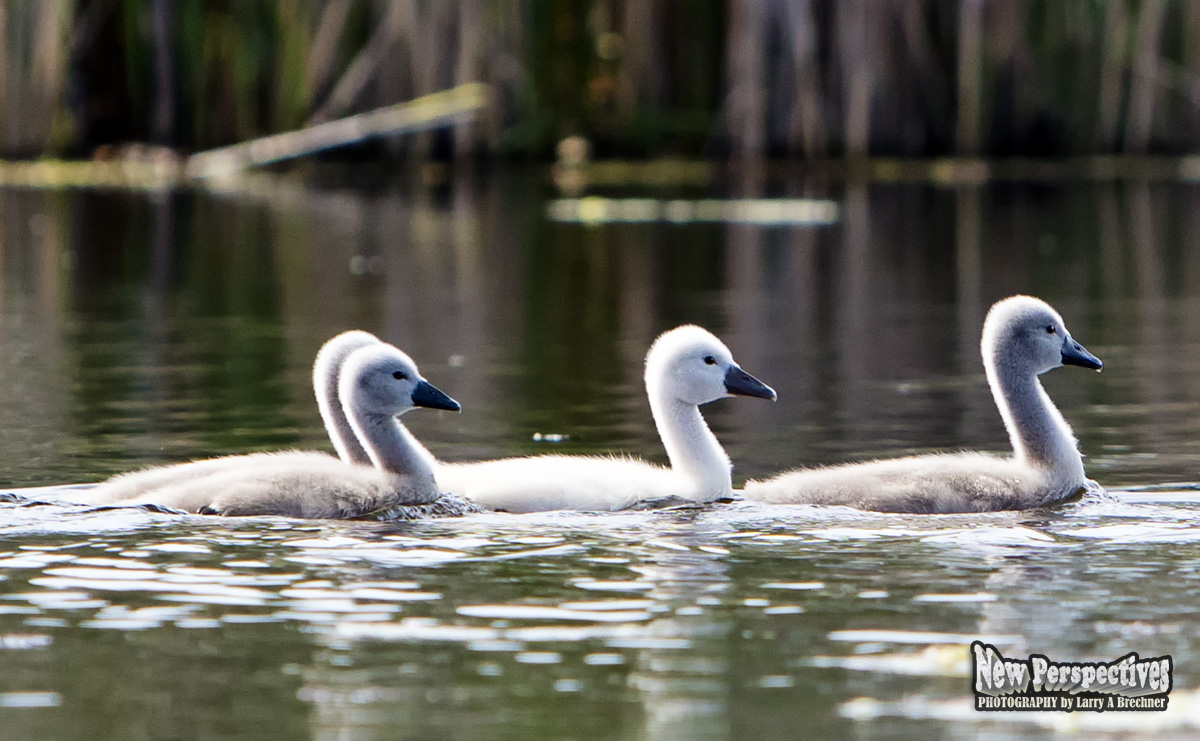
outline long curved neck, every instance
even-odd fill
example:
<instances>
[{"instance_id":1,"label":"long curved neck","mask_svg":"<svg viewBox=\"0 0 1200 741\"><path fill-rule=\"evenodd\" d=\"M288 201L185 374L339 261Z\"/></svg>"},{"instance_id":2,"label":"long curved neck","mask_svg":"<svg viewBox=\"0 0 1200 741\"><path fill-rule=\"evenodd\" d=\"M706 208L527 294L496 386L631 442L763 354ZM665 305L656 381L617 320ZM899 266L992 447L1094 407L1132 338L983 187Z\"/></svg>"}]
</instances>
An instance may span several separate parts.
<instances>
[{"instance_id":1,"label":"long curved neck","mask_svg":"<svg viewBox=\"0 0 1200 741\"><path fill-rule=\"evenodd\" d=\"M674 470L690 478L696 483L701 494L714 498L728 495L732 492L731 477L731 463L723 448L704 420L697 405L687 403L669 396L660 388L649 386L648 391L653 417L672 466Z\"/></svg>"},{"instance_id":2,"label":"long curved neck","mask_svg":"<svg viewBox=\"0 0 1200 741\"><path fill-rule=\"evenodd\" d=\"M1044 390L1037 375L1031 371L1018 369L1004 357L997 355L987 366L988 380L1011 440L1017 461L1042 470L1058 482L1082 484L1086 479L1076 440L1070 427Z\"/></svg>"},{"instance_id":3,"label":"long curved neck","mask_svg":"<svg viewBox=\"0 0 1200 741\"><path fill-rule=\"evenodd\" d=\"M430 502L441 494L434 479L435 458L399 422L397 418L391 415L354 411L354 405L350 399L348 417L351 425L369 456L370 461L379 471L403 476L411 480L413 494Z\"/></svg>"},{"instance_id":4,"label":"long curved neck","mask_svg":"<svg viewBox=\"0 0 1200 741\"><path fill-rule=\"evenodd\" d=\"M327 431L340 459L347 463L362 465L371 465L372 459L361 444L343 408L338 391L338 370L341 363L320 357L318 364L314 368L314 389L317 400L319 411Z\"/></svg>"}]
</instances>

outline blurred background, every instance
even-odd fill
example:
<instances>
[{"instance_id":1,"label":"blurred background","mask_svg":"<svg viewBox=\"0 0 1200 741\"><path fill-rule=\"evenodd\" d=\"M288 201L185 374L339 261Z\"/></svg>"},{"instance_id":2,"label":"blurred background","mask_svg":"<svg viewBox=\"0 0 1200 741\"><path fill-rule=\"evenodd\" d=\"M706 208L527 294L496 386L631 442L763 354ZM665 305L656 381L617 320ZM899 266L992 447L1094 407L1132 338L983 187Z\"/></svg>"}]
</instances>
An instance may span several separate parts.
<instances>
[{"instance_id":1,"label":"blurred background","mask_svg":"<svg viewBox=\"0 0 1200 741\"><path fill-rule=\"evenodd\" d=\"M1184 0L698 0L283 0L276 2L136 0L17 0L0 4L0 156L89 156L103 146L141 142L192 151L304 126L477 81L489 84L488 105L477 121L384 147L422 158L473 155L546 158L565 136L584 136L597 157L626 156L839 158L845 156L1056 156L1195 152L1200 145L1200 5Z\"/></svg>"},{"instance_id":2,"label":"blurred background","mask_svg":"<svg viewBox=\"0 0 1200 741\"><path fill-rule=\"evenodd\" d=\"M743 365L780 389L780 404L723 403L708 411L737 462L736 480L792 465L948 447L1007 447L978 363L978 332L989 303L1016 292L1037 293L1060 308L1079 338L1111 362L1102 380L1061 372L1046 381L1076 423L1094 475L1113 485L1189 478L1200 418L1200 352L1187 342L1200 298L1200 256L1192 246L1198 208L1193 152L1200 141L1200 2L712 0L708 2L321 0L270 3L49 0L0 3L0 148L10 158L39 158L47 166L0 165L0 268L1 413L11 486L93 480L138 465L249 449L326 444L311 399L307 365L325 338L357 326L401 345L469 411L461 416L415 414L412 423L440 456L456 459L545 451L627 451L663 460L642 391L641 358L656 334L682 322L701 323L724 336ZM192 181L175 164L191 153L380 109L485 82L482 99L415 132L407 128L262 170ZM167 162L166 176L61 179L71 157L102 169L106 160Z\"/></svg>"},{"instance_id":3,"label":"blurred background","mask_svg":"<svg viewBox=\"0 0 1200 741\"><path fill-rule=\"evenodd\" d=\"M1200 0L0 0L0 541L0 738L87 738L574 739L884 738L1058 738L1085 730L1096 738L1195 738L1200 698L1200 515L1200 157ZM96 481L137 467L254 450L331 449L314 404L310 366L320 344L343 329L363 328L405 349L464 412L412 411L403 422L443 461L544 453L622 453L667 462L644 395L643 356L658 333L687 322L718 333L743 367L779 390L779 402L727 398L703 409L734 464L734 485L790 467L932 451L1011 449L979 360L980 327L991 303L1018 292L1039 295L1059 309L1075 337L1106 362L1103 374L1063 367L1041 378L1079 438L1088 474L1121 497L1040 511L922 518L740 504L695 511L376 523L213 518L30 505L5 490ZM991 635L1006 655L1109 661L1128 652L1173 656L1178 669L1168 714L976 714L968 704L966 636ZM242 169L271 134L331 131L351 134L319 155ZM246 144L226 167L212 149Z\"/></svg>"},{"instance_id":4,"label":"blurred background","mask_svg":"<svg viewBox=\"0 0 1200 741\"><path fill-rule=\"evenodd\" d=\"M415 419L439 454L455 459L547 449L534 435L564 436L563 452L635 451L662 459L641 389L641 357L656 334L680 322L701 322L724 336L745 365L782 390L779 406L717 404L710 413L739 462L739 479L797 463L965 445L1004 449L1005 436L979 372L977 338L988 304L1007 294L1032 291L1058 305L1084 342L1130 358L1097 381L1062 382L1059 399L1090 393L1092 405L1069 410L1094 461L1118 483L1187 476L1200 391L1189 344L1170 354L1200 298L1200 257L1192 247L1200 141L1200 2L1073 0L794 0L284 0L280 2L48 0L0 2L0 197L0 275L7 402L13 485L95 479L137 464L260 447L325 444L308 391L307 364L322 340L350 326L377 331L440 373L474 416ZM182 165L203 152L416 102L421 113L310 156L206 179ZM460 100L453 113L430 102ZM1116 428L1095 422L1126 413ZM164 166L130 171L129 161Z\"/></svg>"},{"instance_id":5,"label":"blurred background","mask_svg":"<svg viewBox=\"0 0 1200 741\"><path fill-rule=\"evenodd\" d=\"M454 460L533 452L629 452L664 461L642 390L641 359L656 334L682 322L702 323L725 338L743 365L780 390L779 405L724 401L707 411L736 462L735 481L796 465L957 446L1004 450L1008 441L983 380L977 345L987 306L1011 293L1034 293L1057 305L1078 337L1110 363L1100 378L1064 370L1046 381L1076 426L1093 475L1111 486L1191 479L1200 432L1200 349L1190 341L1200 300L1200 255L1195 248L1200 147L1200 2L1063 1L549 0L186 2L163 0L0 1L0 270L0 445L11 486L95 480L138 465L256 449L327 445L312 400L308 366L320 343L345 328L365 328L402 347L467 410L463 415L412 415L411 424L438 455ZM315 156L203 178L181 165L204 151L406 105L426 112ZM428 103L462 98L455 114Z\"/></svg>"}]
</instances>

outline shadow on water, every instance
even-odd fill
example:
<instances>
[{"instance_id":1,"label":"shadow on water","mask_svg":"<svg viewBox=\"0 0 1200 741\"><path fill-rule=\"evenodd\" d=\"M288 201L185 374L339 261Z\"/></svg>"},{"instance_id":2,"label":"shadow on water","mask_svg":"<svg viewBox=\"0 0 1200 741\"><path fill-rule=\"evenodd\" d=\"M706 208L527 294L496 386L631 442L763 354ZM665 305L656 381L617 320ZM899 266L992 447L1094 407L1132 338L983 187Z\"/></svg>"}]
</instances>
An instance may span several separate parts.
<instances>
[{"instance_id":1,"label":"shadow on water","mask_svg":"<svg viewBox=\"0 0 1200 741\"><path fill-rule=\"evenodd\" d=\"M1191 737L1196 730L1200 614L1200 500L1197 477L1200 263L1192 246L1196 188L1163 184L961 187L861 185L789 192L837 199L842 219L832 227L649 223L588 226L548 221L542 186L515 174L438 191L309 190L271 180L239 194L0 191L0 487L22 488L91 481L140 465L286 446L326 448L309 385L309 362L323 340L350 326L370 330L408 350L427 376L464 404L461 416L417 411L405 421L443 459L533 452L627 451L663 461L641 387L642 356L657 333L683 321L703 324L723 337L743 365L779 390L777 405L730 399L705 409L743 478L789 466L957 447L1003 450L1007 442L979 367L978 332L989 304L1015 292L1035 293L1057 306L1076 336L1107 362L1103 375L1062 368L1043 381L1079 435L1090 475L1116 492L1046 511L922 517L749 504L628 514L477 515L459 520L404 524L208 518L137 509L70 507L11 497L0 503L0 704L13 737L165 737L280 738L696 738L825 736L1039 737L1077 728ZM1175 689L1168 714L979 714L969 708L967 638L982 634L1013 656L1040 651L1060 660L1111 660L1128 652L1175 657ZM535 432L568 435L561 444L534 441Z\"/></svg>"}]
</instances>

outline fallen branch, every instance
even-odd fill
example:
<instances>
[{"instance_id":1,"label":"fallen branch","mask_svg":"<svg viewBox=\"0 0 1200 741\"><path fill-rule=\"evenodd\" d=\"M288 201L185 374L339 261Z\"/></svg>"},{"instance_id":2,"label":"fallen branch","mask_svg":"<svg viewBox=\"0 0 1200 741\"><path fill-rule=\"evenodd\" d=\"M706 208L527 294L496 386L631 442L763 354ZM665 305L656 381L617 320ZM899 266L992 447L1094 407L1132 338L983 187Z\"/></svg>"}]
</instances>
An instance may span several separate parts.
<instances>
[{"instance_id":1,"label":"fallen branch","mask_svg":"<svg viewBox=\"0 0 1200 741\"><path fill-rule=\"evenodd\" d=\"M391 106L293 131L272 135L231 146L198 153L187 159L186 176L193 178L206 178L233 174L242 170L311 154L345 145L357 143L374 136L419 132L469 119L486 104L486 87L479 83L470 83Z\"/></svg>"}]
</instances>

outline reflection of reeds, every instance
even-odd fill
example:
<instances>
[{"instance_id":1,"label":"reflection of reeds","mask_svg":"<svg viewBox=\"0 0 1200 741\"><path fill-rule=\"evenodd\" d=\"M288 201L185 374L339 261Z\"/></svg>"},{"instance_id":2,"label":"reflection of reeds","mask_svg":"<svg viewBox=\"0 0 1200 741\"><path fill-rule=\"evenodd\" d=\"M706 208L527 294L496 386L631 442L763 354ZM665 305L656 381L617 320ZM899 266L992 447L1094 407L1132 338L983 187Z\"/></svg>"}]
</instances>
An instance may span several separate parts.
<instances>
[{"instance_id":1,"label":"reflection of reeds","mask_svg":"<svg viewBox=\"0 0 1200 741\"><path fill-rule=\"evenodd\" d=\"M69 150L85 152L103 143L146 140L192 149L212 147L390 104L474 80L490 83L493 98L487 121L460 125L448 139L424 135L413 148L418 155L479 152L548 154L561 137L579 133L593 139L597 155L704 155L727 150L741 157L855 155L975 155L1179 152L1200 150L1200 9L1186 0L891 0L694 0L591 0L574 4L533 0L284 0L278 3L173 3L168 0L0 0L0 153L22 156Z\"/></svg>"},{"instance_id":2,"label":"reflection of reeds","mask_svg":"<svg viewBox=\"0 0 1200 741\"><path fill-rule=\"evenodd\" d=\"M5 150L26 153L39 151L54 144L61 135L61 101L64 94L68 68L67 54L70 25L71 4L66 0L48 0L40 3L5 3L0 6L0 107L3 117L0 127L0 142Z\"/></svg>"}]
</instances>

